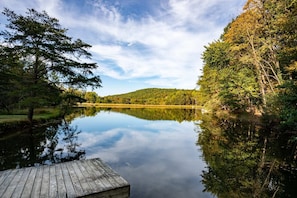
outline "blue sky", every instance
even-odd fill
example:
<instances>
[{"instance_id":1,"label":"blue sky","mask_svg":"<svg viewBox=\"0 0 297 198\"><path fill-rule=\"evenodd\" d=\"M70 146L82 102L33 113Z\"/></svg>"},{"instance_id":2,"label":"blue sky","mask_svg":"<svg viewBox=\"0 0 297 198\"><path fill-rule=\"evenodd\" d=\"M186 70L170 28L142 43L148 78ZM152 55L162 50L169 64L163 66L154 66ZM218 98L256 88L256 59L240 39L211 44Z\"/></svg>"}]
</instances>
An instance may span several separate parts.
<instances>
[{"instance_id":1,"label":"blue sky","mask_svg":"<svg viewBox=\"0 0 297 198\"><path fill-rule=\"evenodd\" d=\"M101 76L103 88L94 90L101 96L130 92L139 89L152 87L167 88L194 89L201 72L203 64L201 57L205 45L219 38L227 24L240 13L246 0L0 0L0 8L2 12L5 6L19 14L25 13L28 8L33 8L39 11L45 10L50 16L58 19L63 28L68 28L67 34L75 39L79 38L91 45L90 51L93 55L93 59L100 67L94 72ZM7 18L0 14L0 28L2 29Z\"/></svg>"}]
</instances>

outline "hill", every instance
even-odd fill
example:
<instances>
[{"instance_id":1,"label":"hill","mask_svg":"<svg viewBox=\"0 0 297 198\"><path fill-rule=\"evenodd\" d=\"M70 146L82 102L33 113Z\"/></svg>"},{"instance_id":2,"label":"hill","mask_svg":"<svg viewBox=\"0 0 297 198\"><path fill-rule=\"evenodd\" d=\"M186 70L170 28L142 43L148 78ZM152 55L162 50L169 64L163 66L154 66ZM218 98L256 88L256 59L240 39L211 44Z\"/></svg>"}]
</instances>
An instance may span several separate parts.
<instances>
[{"instance_id":1,"label":"hill","mask_svg":"<svg viewBox=\"0 0 297 198\"><path fill-rule=\"evenodd\" d=\"M128 104L141 104L162 105L194 105L196 102L197 90L173 89L150 88L146 88L148 89L143 89L128 93L101 97L99 102L102 103Z\"/></svg>"}]
</instances>

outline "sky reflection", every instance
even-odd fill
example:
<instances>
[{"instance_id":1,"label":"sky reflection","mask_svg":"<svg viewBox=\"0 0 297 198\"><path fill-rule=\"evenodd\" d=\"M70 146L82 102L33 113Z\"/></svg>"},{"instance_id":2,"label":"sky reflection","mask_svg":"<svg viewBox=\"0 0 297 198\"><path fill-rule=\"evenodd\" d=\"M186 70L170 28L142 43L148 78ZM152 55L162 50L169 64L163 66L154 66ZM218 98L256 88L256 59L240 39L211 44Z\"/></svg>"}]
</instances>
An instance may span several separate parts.
<instances>
[{"instance_id":1,"label":"sky reflection","mask_svg":"<svg viewBox=\"0 0 297 198\"><path fill-rule=\"evenodd\" d=\"M86 151L86 158L94 158L98 157L106 162L128 181L131 185L131 198L140 197L155 197L185 197L189 198L194 197L214 197L209 194L202 192L204 188L201 182L201 172L206 166L201 157L202 154L196 144L198 134L194 130L196 127L193 122L157 121L151 121L139 119L123 114L108 112L101 112L93 117L76 118L71 125L78 125L80 130L79 141L82 143L81 148Z\"/></svg>"}]
</instances>

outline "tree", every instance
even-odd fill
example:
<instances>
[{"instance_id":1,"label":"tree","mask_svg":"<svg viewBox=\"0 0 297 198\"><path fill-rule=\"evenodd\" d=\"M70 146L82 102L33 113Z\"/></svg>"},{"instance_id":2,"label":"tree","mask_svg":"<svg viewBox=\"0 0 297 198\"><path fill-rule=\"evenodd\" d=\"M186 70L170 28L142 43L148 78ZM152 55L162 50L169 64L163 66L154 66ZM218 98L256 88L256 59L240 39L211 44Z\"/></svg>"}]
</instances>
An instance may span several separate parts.
<instances>
[{"instance_id":1,"label":"tree","mask_svg":"<svg viewBox=\"0 0 297 198\"><path fill-rule=\"evenodd\" d=\"M33 9L28 9L26 16L18 15L14 12L8 9L4 9L3 14L6 16L9 23L6 26L7 30L1 31L0 35L3 38L1 54L1 62L6 63L5 67L11 69L16 66L12 61L7 61L13 57L16 58L21 64L17 65L22 73L21 79L18 85L22 85L19 94L23 96L21 102L24 107L28 108L28 118L31 123L33 118L34 109L39 106L52 104L55 98L58 98L63 87L84 88L88 86L95 87L101 87L101 82L100 77L94 74L92 71L98 67L96 63L90 63L82 62L81 58L91 59L91 54L86 50L92 46L79 39L75 40L66 35L67 30L61 27L58 20L49 16L45 11L40 13Z\"/></svg>"},{"instance_id":2,"label":"tree","mask_svg":"<svg viewBox=\"0 0 297 198\"><path fill-rule=\"evenodd\" d=\"M229 43L228 43L223 40L219 40L209 44L203 54L204 65L203 72L203 76L199 79L198 83L200 86L200 92L203 98L204 106L205 108L214 110L217 109L224 109L232 111L239 111L252 110L257 103L258 97L258 89L257 84L255 81L255 73L248 67L243 67L237 63L239 62L236 56Z\"/></svg>"},{"instance_id":3,"label":"tree","mask_svg":"<svg viewBox=\"0 0 297 198\"><path fill-rule=\"evenodd\" d=\"M87 102L94 103L96 103L98 97L99 97L96 92L86 92L84 98Z\"/></svg>"},{"instance_id":4,"label":"tree","mask_svg":"<svg viewBox=\"0 0 297 198\"><path fill-rule=\"evenodd\" d=\"M253 67L257 75L257 80L259 85L263 103L264 106L266 106L267 95L276 95L276 87L283 83L283 77L281 70L278 54L281 45L277 19L280 15L279 14L272 5L280 4L279 1L276 2L264 0L248 0L244 8L244 12L234 20L228 28L224 36L225 41L232 45L231 50L238 55L239 61L243 64L248 65Z\"/></svg>"}]
</instances>

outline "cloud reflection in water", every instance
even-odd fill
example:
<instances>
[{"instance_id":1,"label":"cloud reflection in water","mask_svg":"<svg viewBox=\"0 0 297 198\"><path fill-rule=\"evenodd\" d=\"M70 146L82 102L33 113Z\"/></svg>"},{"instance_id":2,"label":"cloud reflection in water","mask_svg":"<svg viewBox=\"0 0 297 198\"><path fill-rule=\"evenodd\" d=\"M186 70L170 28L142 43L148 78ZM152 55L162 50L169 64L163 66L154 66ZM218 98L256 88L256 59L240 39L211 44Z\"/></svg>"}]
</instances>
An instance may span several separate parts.
<instances>
[{"instance_id":1,"label":"cloud reflection in water","mask_svg":"<svg viewBox=\"0 0 297 198\"><path fill-rule=\"evenodd\" d=\"M114 113L101 112L93 117L87 117L74 120L72 124L77 124L82 132L79 135L80 142L82 142L82 148L86 150L86 158L93 158L99 157L127 179L131 185L131 198L136 197L185 197L189 198L194 197L212 197L210 194L202 192L204 188L201 182L201 172L206 165L202 159L200 149L196 146L197 134L194 130L196 126L191 122L159 121L152 121L144 120L122 114Z\"/></svg>"}]
</instances>

